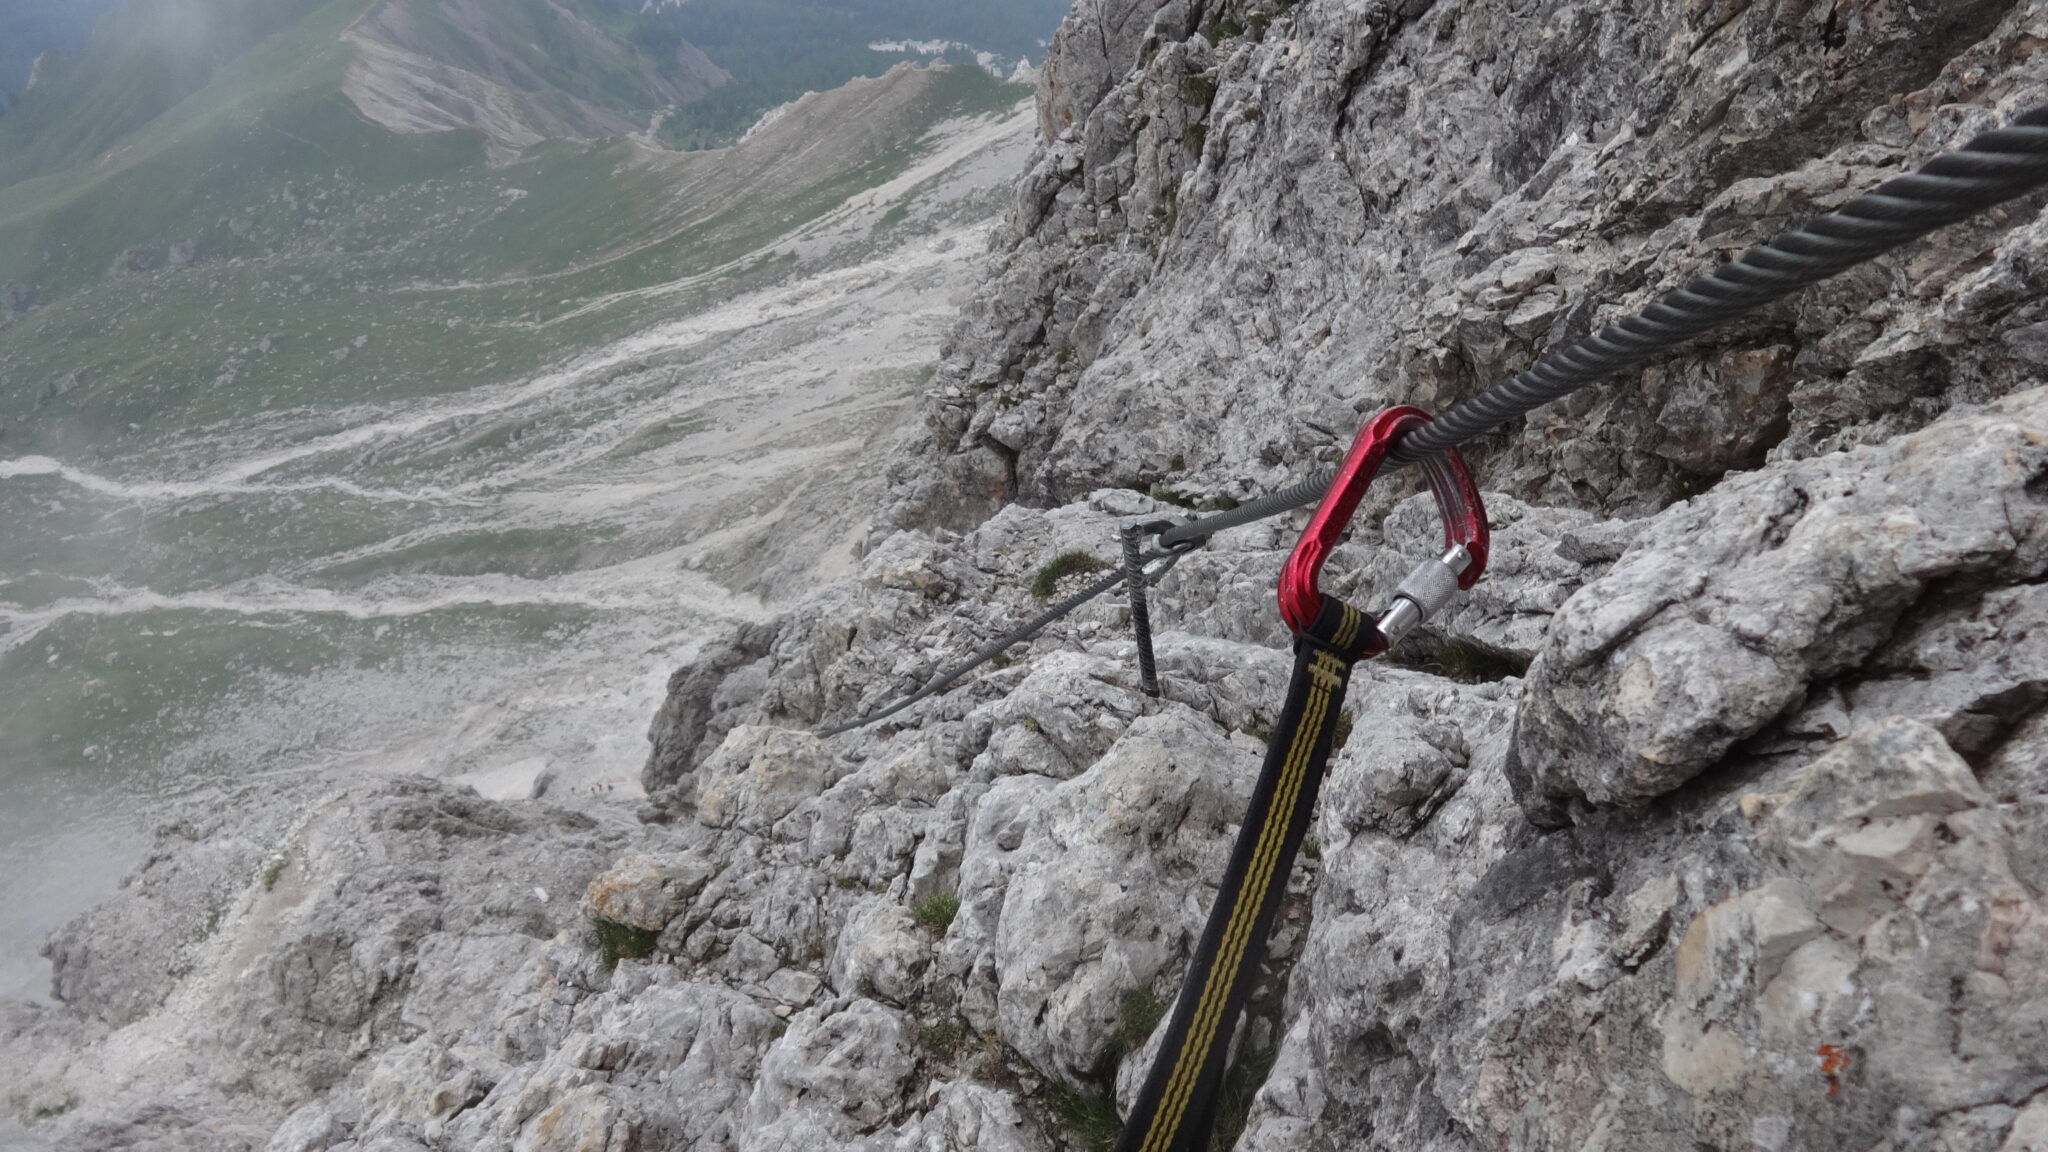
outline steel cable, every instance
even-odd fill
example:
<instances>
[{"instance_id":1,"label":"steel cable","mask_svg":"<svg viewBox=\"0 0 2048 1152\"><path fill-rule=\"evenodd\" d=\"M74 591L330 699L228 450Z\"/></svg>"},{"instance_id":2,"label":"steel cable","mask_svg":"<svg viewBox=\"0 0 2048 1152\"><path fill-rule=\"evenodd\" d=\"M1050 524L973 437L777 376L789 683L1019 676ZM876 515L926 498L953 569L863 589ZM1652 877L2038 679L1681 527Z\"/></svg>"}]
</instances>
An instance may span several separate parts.
<instances>
[{"instance_id":1,"label":"steel cable","mask_svg":"<svg viewBox=\"0 0 2048 1152\"><path fill-rule=\"evenodd\" d=\"M1917 173L1892 179L1831 213L1792 228L1711 273L1668 294L1636 316L1625 318L1567 347L1547 354L1527 371L1473 399L1457 405L1395 446L1389 462L1408 464L1459 445L1612 374L1634 368L1714 328L1988 208L2048 185L2048 105L2023 113L2011 125L1982 133L1958 149L1933 158Z\"/></svg>"},{"instance_id":2,"label":"steel cable","mask_svg":"<svg viewBox=\"0 0 2048 1152\"><path fill-rule=\"evenodd\" d=\"M1658 300L1643 311L1544 356L1526 372L1450 409L1394 445L1389 466L1407 465L1465 443L1505 423L1611 375L1635 368L1713 329L1944 227L2048 185L2048 105L2025 112L2009 125L1980 134L1958 149L1933 158L1919 172L1893 179L1831 213L1796 226ZM1180 547L1201 543L1214 534L1315 502L1335 476L1325 473L1227 512L1190 520L1160 534L1161 546Z\"/></svg>"},{"instance_id":3,"label":"steel cable","mask_svg":"<svg viewBox=\"0 0 2048 1152\"><path fill-rule=\"evenodd\" d=\"M967 674L994 659L1011 646L1032 638L1049 625L1063 618L1087 603L1121 585L1126 577L1124 572L1118 571L1048 609L1022 627L986 645L955 665L943 669L920 689L892 706L862 718L819 732L820 738L827 738L867 726L897 714L951 686Z\"/></svg>"},{"instance_id":4,"label":"steel cable","mask_svg":"<svg viewBox=\"0 0 2048 1152\"><path fill-rule=\"evenodd\" d=\"M1970 216L2048 185L2048 104L1930 160L1919 172L1893 179L1828 214L1793 227L1708 274L1670 292L1645 309L1562 348L1549 351L1528 370L1452 408L1394 444L1387 466L1409 465L1465 443L1531 411L1614 374L1634 368L1735 319ZM951 686L963 676L1125 581L1120 571L1051 608L1024 626L941 672L916 693L874 715L823 731L821 736L835 736L890 717ZM1335 478L1332 470L1227 511L1189 520L1160 533L1158 543L1169 554L1182 554L1220 531L1253 523L1317 501Z\"/></svg>"}]
</instances>

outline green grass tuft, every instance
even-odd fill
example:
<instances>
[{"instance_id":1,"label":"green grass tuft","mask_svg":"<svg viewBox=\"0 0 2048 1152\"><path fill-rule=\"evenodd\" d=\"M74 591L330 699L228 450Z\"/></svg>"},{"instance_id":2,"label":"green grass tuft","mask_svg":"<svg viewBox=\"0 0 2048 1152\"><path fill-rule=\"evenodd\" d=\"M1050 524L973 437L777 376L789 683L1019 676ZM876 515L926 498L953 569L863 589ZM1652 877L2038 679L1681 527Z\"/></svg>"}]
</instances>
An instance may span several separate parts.
<instances>
[{"instance_id":1,"label":"green grass tuft","mask_svg":"<svg viewBox=\"0 0 2048 1152\"><path fill-rule=\"evenodd\" d=\"M1243 35L1246 30L1245 25L1230 17L1221 17L1211 23L1205 31L1206 37L1214 44L1225 40Z\"/></svg>"},{"instance_id":2,"label":"green grass tuft","mask_svg":"<svg viewBox=\"0 0 2048 1152\"><path fill-rule=\"evenodd\" d=\"M1106 1152L1113 1147L1123 1127L1113 1099L1105 1092L1075 1090L1056 1080L1048 1080L1044 1089L1044 1102L1058 1124L1067 1133L1071 1145L1086 1152Z\"/></svg>"},{"instance_id":3,"label":"green grass tuft","mask_svg":"<svg viewBox=\"0 0 2048 1152\"><path fill-rule=\"evenodd\" d=\"M1101 571L1108 566L1085 551L1074 550L1061 554L1042 566L1035 575L1032 585L1032 593L1041 600L1050 599L1064 578L1077 574Z\"/></svg>"},{"instance_id":4,"label":"green grass tuft","mask_svg":"<svg viewBox=\"0 0 2048 1152\"><path fill-rule=\"evenodd\" d=\"M1726 474L1699 474L1680 472L1668 477L1661 491L1659 508L1666 508L1703 494L1715 487Z\"/></svg>"},{"instance_id":5,"label":"green grass tuft","mask_svg":"<svg viewBox=\"0 0 2048 1152\"><path fill-rule=\"evenodd\" d=\"M613 970L622 959L645 959L653 955L659 939L659 932L634 927L599 917L593 919L593 930L597 944L603 954L604 966L607 971Z\"/></svg>"},{"instance_id":6,"label":"green grass tuft","mask_svg":"<svg viewBox=\"0 0 2048 1152\"><path fill-rule=\"evenodd\" d=\"M282 874L289 864L289 856L279 856L268 865L262 874L261 881L263 889L267 892L274 889Z\"/></svg>"},{"instance_id":7,"label":"green grass tuft","mask_svg":"<svg viewBox=\"0 0 2048 1152\"><path fill-rule=\"evenodd\" d=\"M1270 1075L1278 1054L1277 1046L1246 1052L1226 1073L1218 1095L1214 1124L1209 1145L1210 1152L1231 1152L1246 1127L1252 1105L1258 1092Z\"/></svg>"},{"instance_id":8,"label":"green grass tuft","mask_svg":"<svg viewBox=\"0 0 2048 1152\"><path fill-rule=\"evenodd\" d=\"M1120 997L1117 1028L1111 1040L1112 1055L1117 1059L1142 1047L1164 1017L1170 1004L1149 988L1135 988L1124 991Z\"/></svg>"},{"instance_id":9,"label":"green grass tuft","mask_svg":"<svg viewBox=\"0 0 2048 1152\"><path fill-rule=\"evenodd\" d=\"M960 900L956 893L942 892L914 902L911 909L917 922L942 936L948 931L960 908Z\"/></svg>"},{"instance_id":10,"label":"green grass tuft","mask_svg":"<svg viewBox=\"0 0 2048 1152\"><path fill-rule=\"evenodd\" d=\"M965 1049L972 1034L967 1025L957 1017L919 1025L919 1044L942 1061L951 1062Z\"/></svg>"}]
</instances>

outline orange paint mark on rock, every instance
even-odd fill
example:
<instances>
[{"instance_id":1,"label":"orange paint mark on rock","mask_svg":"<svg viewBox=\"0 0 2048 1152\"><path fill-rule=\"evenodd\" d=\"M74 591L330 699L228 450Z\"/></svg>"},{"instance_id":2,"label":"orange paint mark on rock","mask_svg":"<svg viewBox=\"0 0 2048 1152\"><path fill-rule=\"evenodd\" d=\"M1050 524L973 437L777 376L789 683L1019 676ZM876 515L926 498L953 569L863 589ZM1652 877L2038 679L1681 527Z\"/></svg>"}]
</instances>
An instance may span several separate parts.
<instances>
[{"instance_id":1,"label":"orange paint mark on rock","mask_svg":"<svg viewBox=\"0 0 2048 1152\"><path fill-rule=\"evenodd\" d=\"M1821 1059L1821 1071L1827 1078L1829 1085L1828 1096L1837 1096L1841 1089L1839 1075L1850 1067L1851 1060L1847 1053L1835 1045L1823 1044L1815 1052Z\"/></svg>"}]
</instances>

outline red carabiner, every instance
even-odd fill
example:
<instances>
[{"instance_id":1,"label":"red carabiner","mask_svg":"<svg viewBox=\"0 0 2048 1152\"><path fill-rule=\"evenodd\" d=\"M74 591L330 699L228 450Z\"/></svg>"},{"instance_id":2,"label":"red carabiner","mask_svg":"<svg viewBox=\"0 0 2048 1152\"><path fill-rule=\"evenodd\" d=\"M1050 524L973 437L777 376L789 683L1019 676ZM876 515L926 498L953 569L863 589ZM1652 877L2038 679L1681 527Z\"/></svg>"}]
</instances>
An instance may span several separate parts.
<instances>
[{"instance_id":1,"label":"red carabiner","mask_svg":"<svg viewBox=\"0 0 2048 1152\"><path fill-rule=\"evenodd\" d=\"M1360 430L1343 463L1282 570L1278 592L1281 613L1289 628L1298 635L1314 621L1323 604L1318 582L1323 565L1347 529L1358 506L1397 438L1431 421L1430 415L1414 407L1395 407L1379 413ZM1489 535L1483 504L1465 462L1455 449L1422 462L1443 520L1447 548L1463 546L1470 555L1470 562L1458 578L1459 589L1469 590L1483 574L1488 559Z\"/></svg>"}]
</instances>

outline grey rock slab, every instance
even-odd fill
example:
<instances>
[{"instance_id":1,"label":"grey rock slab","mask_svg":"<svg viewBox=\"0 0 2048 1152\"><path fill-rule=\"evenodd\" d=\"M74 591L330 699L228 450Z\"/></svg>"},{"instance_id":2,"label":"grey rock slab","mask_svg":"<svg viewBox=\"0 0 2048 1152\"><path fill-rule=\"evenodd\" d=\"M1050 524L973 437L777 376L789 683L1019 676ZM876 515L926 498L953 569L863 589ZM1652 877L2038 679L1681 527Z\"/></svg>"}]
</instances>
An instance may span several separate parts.
<instances>
[{"instance_id":1,"label":"grey rock slab","mask_svg":"<svg viewBox=\"0 0 2048 1152\"><path fill-rule=\"evenodd\" d=\"M996 1033L1038 1070L1079 1082L1102 1065L1124 995L1139 989L1167 992L1202 925L1257 772L1257 757L1205 718L1180 706L1140 719L1086 772L1068 781L1019 775L996 780L973 814L960 871L960 911L941 951L940 978L961 981L961 1009L970 1022Z\"/></svg>"},{"instance_id":2,"label":"grey rock slab","mask_svg":"<svg viewBox=\"0 0 2048 1152\"><path fill-rule=\"evenodd\" d=\"M1532 811L1552 820L1566 803L1639 804L1684 784L1803 700L1809 684L1849 671L1884 644L1900 621L1931 590L1951 581L2027 582L2048 571L2048 389L2037 389L1943 420L1898 441L1766 468L1734 478L1652 521L1629 553L1559 610L1533 668L1520 722L1518 787Z\"/></svg>"}]
</instances>

